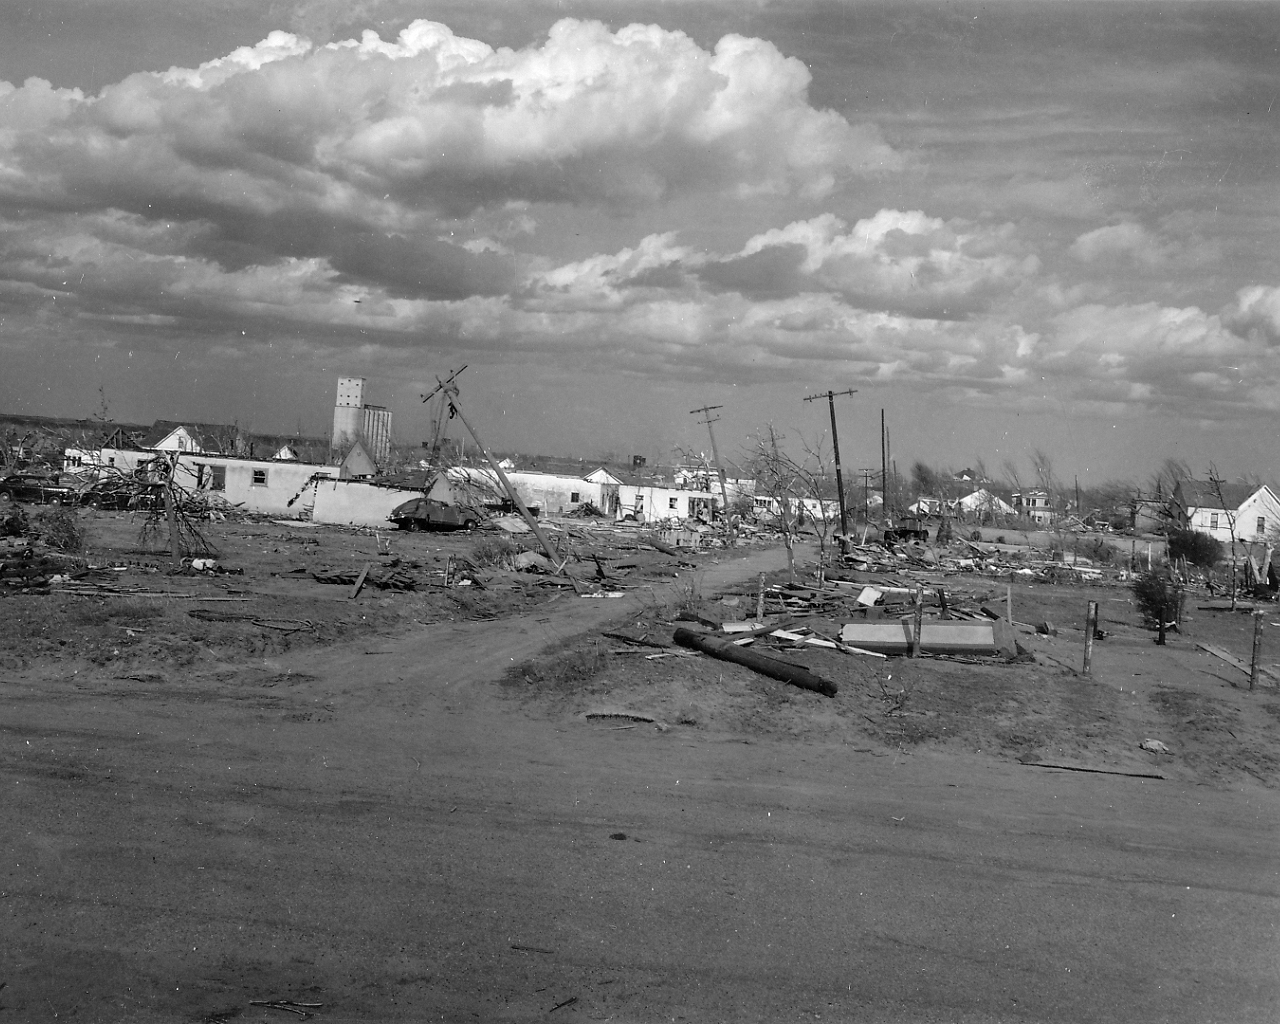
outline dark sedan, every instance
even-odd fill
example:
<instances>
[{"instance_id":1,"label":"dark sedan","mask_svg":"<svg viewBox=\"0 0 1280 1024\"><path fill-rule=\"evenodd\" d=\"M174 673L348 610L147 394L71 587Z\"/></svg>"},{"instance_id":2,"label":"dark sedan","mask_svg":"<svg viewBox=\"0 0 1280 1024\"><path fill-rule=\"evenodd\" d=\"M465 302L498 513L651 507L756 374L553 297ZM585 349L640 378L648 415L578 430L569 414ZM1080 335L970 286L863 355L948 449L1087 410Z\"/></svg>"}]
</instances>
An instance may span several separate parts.
<instances>
[{"instance_id":1,"label":"dark sedan","mask_svg":"<svg viewBox=\"0 0 1280 1024\"><path fill-rule=\"evenodd\" d=\"M419 530L471 530L484 518L481 512L473 507L443 502L425 497L410 500L396 507L387 518L399 528L412 531Z\"/></svg>"},{"instance_id":2,"label":"dark sedan","mask_svg":"<svg viewBox=\"0 0 1280 1024\"><path fill-rule=\"evenodd\" d=\"M52 504L75 503L77 493L73 488L60 484L57 476L46 476L37 474L17 473L0 480L0 503L15 501Z\"/></svg>"}]
</instances>

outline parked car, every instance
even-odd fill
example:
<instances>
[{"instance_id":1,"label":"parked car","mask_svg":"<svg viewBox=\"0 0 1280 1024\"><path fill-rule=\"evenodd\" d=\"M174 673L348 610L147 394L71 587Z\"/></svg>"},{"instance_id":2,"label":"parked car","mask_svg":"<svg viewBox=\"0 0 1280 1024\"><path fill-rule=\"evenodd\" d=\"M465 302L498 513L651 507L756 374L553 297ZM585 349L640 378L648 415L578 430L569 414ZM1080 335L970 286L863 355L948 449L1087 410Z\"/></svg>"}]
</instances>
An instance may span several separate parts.
<instances>
[{"instance_id":1,"label":"parked car","mask_svg":"<svg viewBox=\"0 0 1280 1024\"><path fill-rule=\"evenodd\" d=\"M152 511L164 508L164 484L140 483L122 479L100 481L79 494L79 500L82 505L96 509Z\"/></svg>"},{"instance_id":2,"label":"parked car","mask_svg":"<svg viewBox=\"0 0 1280 1024\"><path fill-rule=\"evenodd\" d=\"M111 480L101 481L81 492L79 499L81 505L97 509L118 510L128 509L136 489L125 480Z\"/></svg>"},{"instance_id":3,"label":"parked car","mask_svg":"<svg viewBox=\"0 0 1280 1024\"><path fill-rule=\"evenodd\" d=\"M7 476L0 481L0 503L15 501L55 504L74 503L76 492L72 487L61 485L58 477L26 473L18 473Z\"/></svg>"},{"instance_id":4,"label":"parked car","mask_svg":"<svg viewBox=\"0 0 1280 1024\"><path fill-rule=\"evenodd\" d=\"M519 510L515 502L508 498L485 502L483 507L490 515L519 515ZM537 518L541 508L536 505L525 505L532 517Z\"/></svg>"},{"instance_id":5,"label":"parked car","mask_svg":"<svg viewBox=\"0 0 1280 1024\"><path fill-rule=\"evenodd\" d=\"M481 511L471 506L445 502L425 497L412 499L396 507L387 518L399 528L410 531L423 530L471 530L485 518Z\"/></svg>"}]
</instances>

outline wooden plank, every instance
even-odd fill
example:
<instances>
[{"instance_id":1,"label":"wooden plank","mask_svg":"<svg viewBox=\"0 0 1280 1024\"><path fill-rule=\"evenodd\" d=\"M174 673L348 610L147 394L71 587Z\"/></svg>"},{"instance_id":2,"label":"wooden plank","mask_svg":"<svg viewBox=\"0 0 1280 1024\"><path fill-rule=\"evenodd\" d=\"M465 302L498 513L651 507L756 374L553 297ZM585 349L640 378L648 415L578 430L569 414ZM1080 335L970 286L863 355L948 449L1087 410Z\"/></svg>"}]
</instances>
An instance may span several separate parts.
<instances>
[{"instance_id":1,"label":"wooden plank","mask_svg":"<svg viewBox=\"0 0 1280 1024\"><path fill-rule=\"evenodd\" d=\"M1198 641L1194 646L1226 662L1248 676L1251 672L1250 665L1239 659L1222 648L1212 644ZM1259 672L1272 680L1275 684L1280 685L1280 673L1259 665Z\"/></svg>"},{"instance_id":2,"label":"wooden plank","mask_svg":"<svg viewBox=\"0 0 1280 1024\"><path fill-rule=\"evenodd\" d=\"M934 622L924 622L921 629L921 649L924 653L947 654L997 654L998 650L992 623ZM846 623L841 629L840 641L851 646L878 653L906 654L910 650L913 627L911 622L866 623Z\"/></svg>"},{"instance_id":3,"label":"wooden plank","mask_svg":"<svg viewBox=\"0 0 1280 1024\"><path fill-rule=\"evenodd\" d=\"M353 599L357 597L363 587L368 574L374 563L366 563L359 575L348 598Z\"/></svg>"},{"instance_id":4,"label":"wooden plank","mask_svg":"<svg viewBox=\"0 0 1280 1024\"><path fill-rule=\"evenodd\" d=\"M1019 757L1019 763L1027 766L1074 772L1157 779L1163 780L1167 777L1160 772L1149 771L1118 770L1098 768L1075 764L1024 760Z\"/></svg>"}]
</instances>

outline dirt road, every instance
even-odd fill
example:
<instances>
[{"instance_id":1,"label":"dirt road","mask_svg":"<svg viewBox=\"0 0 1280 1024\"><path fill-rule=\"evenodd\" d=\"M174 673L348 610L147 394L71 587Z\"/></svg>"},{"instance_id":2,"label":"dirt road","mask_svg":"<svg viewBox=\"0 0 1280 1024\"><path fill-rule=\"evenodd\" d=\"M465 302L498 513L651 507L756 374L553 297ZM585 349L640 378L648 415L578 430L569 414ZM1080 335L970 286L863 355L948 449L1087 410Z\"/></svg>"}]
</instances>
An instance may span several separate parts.
<instances>
[{"instance_id":1,"label":"dirt road","mask_svg":"<svg viewBox=\"0 0 1280 1024\"><path fill-rule=\"evenodd\" d=\"M1280 1004L1276 959L1278 795L1260 787L1227 791L1169 781L1060 773L964 754L915 754L829 743L749 742L699 732L530 715L492 683L505 668L556 639L639 607L620 601L567 598L512 621L439 625L339 653L313 650L161 690L117 681L18 675L0 690L0 983L0 1021L262 1021L294 1018L249 1002L275 998L321 1003L319 1021L781 1021L1274 1021ZM726 563L707 571L699 585L709 590L758 566Z\"/></svg>"}]
</instances>

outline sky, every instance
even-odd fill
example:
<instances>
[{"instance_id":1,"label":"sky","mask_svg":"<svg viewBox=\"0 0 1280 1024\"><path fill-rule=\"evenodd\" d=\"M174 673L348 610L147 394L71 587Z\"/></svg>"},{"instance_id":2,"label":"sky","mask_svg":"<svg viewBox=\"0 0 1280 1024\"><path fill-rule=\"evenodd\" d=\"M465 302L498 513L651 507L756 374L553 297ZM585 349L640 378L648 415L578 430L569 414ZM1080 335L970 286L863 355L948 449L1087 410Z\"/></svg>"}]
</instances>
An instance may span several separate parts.
<instances>
[{"instance_id":1,"label":"sky","mask_svg":"<svg viewBox=\"0 0 1280 1024\"><path fill-rule=\"evenodd\" d=\"M897 464L1030 470L1032 451L1048 453L1061 480L1145 479L1168 457L1230 476L1280 479L1280 20L1273 3L1019 2L388 0L31 0L0 8L0 412L90 416L105 403L114 420L235 421L252 430L325 434L338 376L367 377L366 401L391 408L399 440L429 437L430 415L420 396L462 365L460 405L495 448L616 459L710 447L698 408L712 404L721 455L737 459L770 422L790 446L830 444L826 391L856 391L836 399L845 468L878 467L883 408Z\"/></svg>"}]
</instances>

